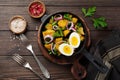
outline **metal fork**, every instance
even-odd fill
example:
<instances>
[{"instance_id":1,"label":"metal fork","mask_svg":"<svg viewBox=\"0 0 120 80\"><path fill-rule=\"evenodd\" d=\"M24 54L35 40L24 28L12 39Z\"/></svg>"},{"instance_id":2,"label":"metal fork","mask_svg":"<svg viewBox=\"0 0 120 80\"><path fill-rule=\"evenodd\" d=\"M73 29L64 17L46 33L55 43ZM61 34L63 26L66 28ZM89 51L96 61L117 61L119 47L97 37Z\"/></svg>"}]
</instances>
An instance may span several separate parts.
<instances>
[{"instance_id":1,"label":"metal fork","mask_svg":"<svg viewBox=\"0 0 120 80\"><path fill-rule=\"evenodd\" d=\"M23 33L22 35L21 33L20 38L26 47L32 54L39 66L42 72L47 79L50 79L50 73L48 71L42 64L38 59L34 52L32 48L32 46L29 42L27 38Z\"/></svg>"},{"instance_id":2,"label":"metal fork","mask_svg":"<svg viewBox=\"0 0 120 80\"><path fill-rule=\"evenodd\" d=\"M13 57L13 61L14 59L17 63L26 68L33 72L34 74L40 78L40 80L46 80L41 76L34 70L32 68L28 62L21 56L20 55L15 53L14 55L13 53L12 59Z\"/></svg>"}]
</instances>

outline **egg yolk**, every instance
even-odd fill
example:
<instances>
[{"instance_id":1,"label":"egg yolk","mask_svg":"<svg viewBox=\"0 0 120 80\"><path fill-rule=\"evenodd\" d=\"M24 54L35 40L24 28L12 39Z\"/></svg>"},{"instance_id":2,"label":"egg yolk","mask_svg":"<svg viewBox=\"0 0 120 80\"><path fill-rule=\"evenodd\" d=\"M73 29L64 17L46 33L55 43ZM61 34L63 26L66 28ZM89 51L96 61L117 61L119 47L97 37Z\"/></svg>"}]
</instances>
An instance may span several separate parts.
<instances>
[{"instance_id":1,"label":"egg yolk","mask_svg":"<svg viewBox=\"0 0 120 80\"><path fill-rule=\"evenodd\" d=\"M64 53L69 54L72 52L72 51L70 47L66 45L66 47L65 45L63 49Z\"/></svg>"},{"instance_id":2,"label":"egg yolk","mask_svg":"<svg viewBox=\"0 0 120 80\"><path fill-rule=\"evenodd\" d=\"M71 43L74 47L75 46L78 44L78 40L77 37L73 36L71 39Z\"/></svg>"}]
</instances>

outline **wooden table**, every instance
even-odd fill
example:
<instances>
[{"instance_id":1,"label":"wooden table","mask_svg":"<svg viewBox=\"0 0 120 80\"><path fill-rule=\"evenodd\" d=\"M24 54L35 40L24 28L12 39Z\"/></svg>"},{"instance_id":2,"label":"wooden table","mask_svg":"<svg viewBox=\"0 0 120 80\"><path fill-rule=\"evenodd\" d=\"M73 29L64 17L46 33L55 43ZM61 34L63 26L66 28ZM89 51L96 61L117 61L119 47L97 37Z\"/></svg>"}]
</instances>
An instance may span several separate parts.
<instances>
[{"instance_id":1,"label":"wooden table","mask_svg":"<svg viewBox=\"0 0 120 80\"><path fill-rule=\"evenodd\" d=\"M70 70L71 66L72 65L59 65L52 63L46 59L44 57L40 51L37 41L37 34L38 28L41 22L40 19L34 19L29 16L28 13L27 9L28 5L32 0L0 0L0 80L7 78L22 80L38 80L38 78L32 73L24 68L20 66L15 62L11 59L9 57L11 56L10 53L11 50L15 49L15 47L18 47L19 48L18 52L28 61L29 61L33 68L37 71L42 75L42 74L33 57L29 51L25 49L21 42L17 37L15 39L15 35L10 32L8 26L9 19L13 16L18 15L24 16L28 23L28 25L27 30L25 34L29 39L32 44L33 44L33 48L36 54L39 59L47 69L48 69L51 74L52 78L55 80L74 80L74 78L72 75ZM58 11L69 11L75 13L75 14L83 17L83 15L81 11L82 6L83 7L87 8L93 6L97 6L97 10L95 14L95 18L96 17L104 16L107 20L108 26L108 28L104 29L100 29L98 30L94 28L90 19L91 18L84 18L86 21L88 25L91 32L92 45L93 44L94 44L99 40L104 38L108 35L109 35L112 30L116 28L120 28L120 0L40 0L43 1L45 4L47 9L47 13L49 14ZM5 79L5 80L9 80L7 79Z\"/></svg>"}]
</instances>

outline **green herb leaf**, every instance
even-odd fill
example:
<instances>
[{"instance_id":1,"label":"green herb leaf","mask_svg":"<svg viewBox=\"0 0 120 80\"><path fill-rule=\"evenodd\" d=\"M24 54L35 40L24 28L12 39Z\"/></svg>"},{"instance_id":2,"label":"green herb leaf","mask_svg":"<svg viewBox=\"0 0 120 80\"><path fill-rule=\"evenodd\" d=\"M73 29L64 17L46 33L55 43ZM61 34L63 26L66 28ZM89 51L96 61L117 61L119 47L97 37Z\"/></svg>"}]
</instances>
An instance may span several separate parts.
<instances>
[{"instance_id":1,"label":"green herb leaf","mask_svg":"<svg viewBox=\"0 0 120 80\"><path fill-rule=\"evenodd\" d=\"M52 50L55 52L52 54L57 55L58 55L58 53L56 49Z\"/></svg>"},{"instance_id":2,"label":"green herb leaf","mask_svg":"<svg viewBox=\"0 0 120 80\"><path fill-rule=\"evenodd\" d=\"M92 19L94 27L96 28L103 27L103 28L107 27L107 22L106 22L104 17L99 17L101 18L94 18Z\"/></svg>"},{"instance_id":3,"label":"green herb leaf","mask_svg":"<svg viewBox=\"0 0 120 80\"><path fill-rule=\"evenodd\" d=\"M51 55L52 53L50 50L49 54Z\"/></svg>"},{"instance_id":4,"label":"green herb leaf","mask_svg":"<svg viewBox=\"0 0 120 80\"><path fill-rule=\"evenodd\" d=\"M84 15L87 13L86 9L84 8L82 8L82 11Z\"/></svg>"},{"instance_id":5,"label":"green herb leaf","mask_svg":"<svg viewBox=\"0 0 120 80\"><path fill-rule=\"evenodd\" d=\"M81 23L77 23L77 26L81 27L83 25Z\"/></svg>"},{"instance_id":6,"label":"green herb leaf","mask_svg":"<svg viewBox=\"0 0 120 80\"><path fill-rule=\"evenodd\" d=\"M61 28L59 30L60 35L63 36L63 32Z\"/></svg>"},{"instance_id":7,"label":"green herb leaf","mask_svg":"<svg viewBox=\"0 0 120 80\"><path fill-rule=\"evenodd\" d=\"M48 52L51 56L52 52L51 49L50 51L49 49Z\"/></svg>"},{"instance_id":8,"label":"green herb leaf","mask_svg":"<svg viewBox=\"0 0 120 80\"><path fill-rule=\"evenodd\" d=\"M82 11L85 17L88 17L93 16L96 10L96 7L91 7L87 9L83 8L82 7Z\"/></svg>"},{"instance_id":9,"label":"green herb leaf","mask_svg":"<svg viewBox=\"0 0 120 80\"><path fill-rule=\"evenodd\" d=\"M62 29L57 30L54 34L54 37L63 37L63 33Z\"/></svg>"},{"instance_id":10,"label":"green herb leaf","mask_svg":"<svg viewBox=\"0 0 120 80\"><path fill-rule=\"evenodd\" d=\"M72 15L68 14L64 14L64 18L71 21L72 19Z\"/></svg>"},{"instance_id":11,"label":"green herb leaf","mask_svg":"<svg viewBox=\"0 0 120 80\"><path fill-rule=\"evenodd\" d=\"M54 21L54 17L52 16L50 19L49 23L51 23L51 25Z\"/></svg>"},{"instance_id":12,"label":"green herb leaf","mask_svg":"<svg viewBox=\"0 0 120 80\"><path fill-rule=\"evenodd\" d=\"M52 26L56 25L57 23L57 21L54 21L52 24Z\"/></svg>"},{"instance_id":13,"label":"green herb leaf","mask_svg":"<svg viewBox=\"0 0 120 80\"><path fill-rule=\"evenodd\" d=\"M60 37L61 35L60 36L59 31L57 31L54 33L54 37Z\"/></svg>"}]
</instances>

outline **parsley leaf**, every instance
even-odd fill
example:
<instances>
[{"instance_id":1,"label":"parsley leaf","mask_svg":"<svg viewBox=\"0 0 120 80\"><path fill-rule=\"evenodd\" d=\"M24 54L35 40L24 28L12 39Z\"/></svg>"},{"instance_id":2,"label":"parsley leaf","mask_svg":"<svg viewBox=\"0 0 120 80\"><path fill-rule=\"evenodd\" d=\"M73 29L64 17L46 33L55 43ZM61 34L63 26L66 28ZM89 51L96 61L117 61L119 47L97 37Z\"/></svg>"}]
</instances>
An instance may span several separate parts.
<instances>
[{"instance_id":1,"label":"parsley leaf","mask_svg":"<svg viewBox=\"0 0 120 80\"><path fill-rule=\"evenodd\" d=\"M61 28L55 32L53 36L56 37L63 37L63 32Z\"/></svg>"},{"instance_id":2,"label":"parsley leaf","mask_svg":"<svg viewBox=\"0 0 120 80\"><path fill-rule=\"evenodd\" d=\"M68 14L64 14L64 18L71 21L72 19L72 15Z\"/></svg>"},{"instance_id":3,"label":"parsley leaf","mask_svg":"<svg viewBox=\"0 0 120 80\"><path fill-rule=\"evenodd\" d=\"M84 8L82 8L82 11L84 15L87 13L86 9Z\"/></svg>"},{"instance_id":4,"label":"parsley leaf","mask_svg":"<svg viewBox=\"0 0 120 80\"><path fill-rule=\"evenodd\" d=\"M103 27L103 28L107 27L107 24L104 17L99 17L101 18L94 18L92 19L94 27L96 28Z\"/></svg>"},{"instance_id":5,"label":"parsley leaf","mask_svg":"<svg viewBox=\"0 0 120 80\"><path fill-rule=\"evenodd\" d=\"M92 16L93 16L96 11L96 7L94 6L92 7L87 8L89 9L83 8L81 9L83 10L81 10L85 17L91 17L92 17L92 22L93 20L93 26L96 28L102 27L103 28L107 27L108 24L106 22L104 17L94 18Z\"/></svg>"},{"instance_id":6,"label":"parsley leaf","mask_svg":"<svg viewBox=\"0 0 120 80\"><path fill-rule=\"evenodd\" d=\"M87 9L83 8L82 7L82 11L85 17L88 17L93 16L96 11L96 7L91 7Z\"/></svg>"}]
</instances>

